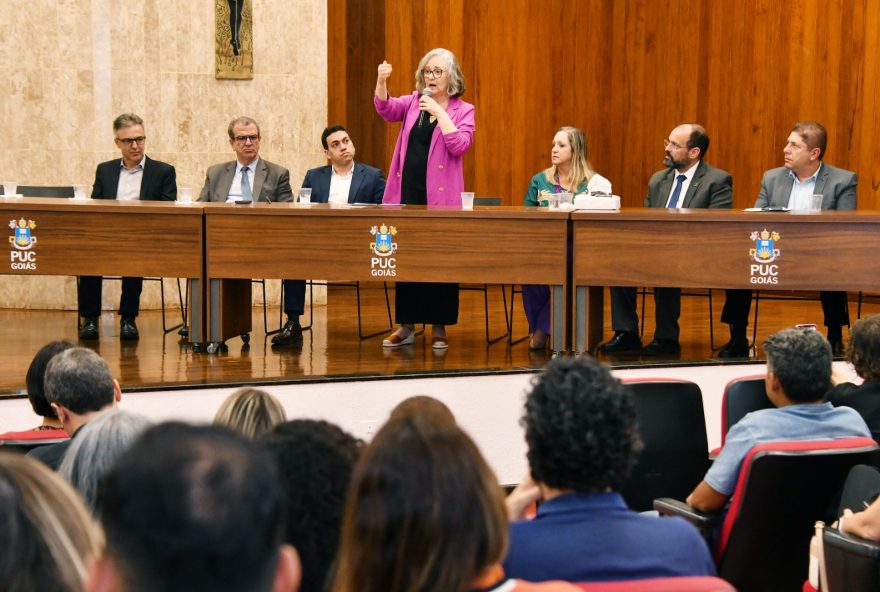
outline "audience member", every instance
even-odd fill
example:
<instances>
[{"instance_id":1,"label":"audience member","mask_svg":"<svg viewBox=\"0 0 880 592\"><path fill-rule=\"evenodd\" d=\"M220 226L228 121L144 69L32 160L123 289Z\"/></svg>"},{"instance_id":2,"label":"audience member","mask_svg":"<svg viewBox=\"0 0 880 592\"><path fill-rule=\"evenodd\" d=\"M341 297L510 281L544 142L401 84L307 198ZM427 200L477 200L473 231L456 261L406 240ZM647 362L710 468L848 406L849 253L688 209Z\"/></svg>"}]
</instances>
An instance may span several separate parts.
<instances>
[{"instance_id":1,"label":"audience member","mask_svg":"<svg viewBox=\"0 0 880 592\"><path fill-rule=\"evenodd\" d=\"M340 528L345 499L353 468L360 451L360 442L335 425L324 421L296 420L277 425L261 438L277 461L284 493L288 502L288 509L284 540L298 550L302 568L301 592L324 592L326 580L338 547Z\"/></svg>"},{"instance_id":2,"label":"audience member","mask_svg":"<svg viewBox=\"0 0 880 592\"><path fill-rule=\"evenodd\" d=\"M857 465L851 469L843 489L841 503L842 507L841 516L836 525L840 531L856 535L866 539L880 542L880 498L878 494L880 490L880 472L877 468L866 465ZM852 507L862 511L853 512Z\"/></svg>"},{"instance_id":3,"label":"audience member","mask_svg":"<svg viewBox=\"0 0 880 592\"><path fill-rule=\"evenodd\" d=\"M749 414L729 429L723 447L702 481L687 499L687 503L704 512L721 510L734 491L742 462L752 447L762 442L804 440L820 440L871 435L864 421L855 410L847 407L834 407L823 399L830 385L832 352L829 342L814 329L789 328L770 336L762 345L767 357L766 393L775 408L756 411Z\"/></svg>"},{"instance_id":4,"label":"audience member","mask_svg":"<svg viewBox=\"0 0 880 592\"><path fill-rule=\"evenodd\" d=\"M503 567L510 576L539 581L555 578L570 581L601 581L715 574L714 564L705 542L696 529L686 522L639 514L628 509L618 489L626 479L640 447L636 424L636 411L628 394L606 368L591 358L554 358L536 380L527 398L522 422L525 428L531 477L508 497L507 504L510 526L510 550ZM521 520L525 508L541 499L535 519Z\"/></svg>"},{"instance_id":5,"label":"audience member","mask_svg":"<svg viewBox=\"0 0 880 592\"><path fill-rule=\"evenodd\" d=\"M50 361L46 369L44 388L46 397L65 430L72 438L76 437L78 430L101 412L114 407L121 398L121 392L118 382L114 379L106 362L93 350L80 347L74 347L57 354ZM72 440L66 441L33 449L27 454L40 460L53 469L58 468Z\"/></svg>"},{"instance_id":6,"label":"audience member","mask_svg":"<svg viewBox=\"0 0 880 592\"><path fill-rule=\"evenodd\" d=\"M0 451L0 562L0 588L8 592L83 592L88 561L100 555L103 545L103 535L75 491L57 475L40 463L15 453Z\"/></svg>"},{"instance_id":7,"label":"audience member","mask_svg":"<svg viewBox=\"0 0 880 592\"><path fill-rule=\"evenodd\" d=\"M29 430L0 434L0 440L50 440L67 438L68 435L50 404L45 398L44 387L44 380L46 368L51 359L55 354L75 346L71 341L52 341L42 347L36 354L27 370L26 379L27 392L29 401L35 414L43 418L41 425Z\"/></svg>"},{"instance_id":8,"label":"audience member","mask_svg":"<svg viewBox=\"0 0 880 592\"><path fill-rule=\"evenodd\" d=\"M857 321L854 325L846 351L846 358L853 366L857 374L864 382L860 385L844 381L838 373L833 371L831 379L834 386L825 397L834 407L845 406L855 409L863 418L874 436L880 435L880 315L873 315Z\"/></svg>"},{"instance_id":9,"label":"audience member","mask_svg":"<svg viewBox=\"0 0 880 592\"><path fill-rule=\"evenodd\" d=\"M76 488L90 507L94 510L98 484L115 462L136 440L144 431L152 425L152 421L143 416L118 408L102 412L82 427L76 439L72 441L59 467L59 473L72 485Z\"/></svg>"},{"instance_id":10,"label":"audience member","mask_svg":"<svg viewBox=\"0 0 880 592\"><path fill-rule=\"evenodd\" d=\"M276 425L286 420L285 412L281 404L274 396L260 389L246 387L237 390L223 401L214 418L214 423L227 427L247 437L256 438L268 432Z\"/></svg>"},{"instance_id":11,"label":"audience member","mask_svg":"<svg viewBox=\"0 0 880 592\"><path fill-rule=\"evenodd\" d=\"M249 592L297 590L298 567L295 549L281 542L285 520L284 498L276 466L268 452L256 443L219 426L192 426L171 422L149 429L119 460L103 480L99 489L98 505L107 540L107 553L93 565L89 579L90 591L149 592L185 590L189 592Z\"/></svg>"},{"instance_id":12,"label":"audience member","mask_svg":"<svg viewBox=\"0 0 880 592\"><path fill-rule=\"evenodd\" d=\"M385 180L382 173L379 169L354 161L355 147L346 129L340 125L328 126L322 133L321 138L325 157L330 161L327 165L308 170L302 183L302 188L312 188L311 202L351 204L358 203L381 203L385 188Z\"/></svg>"},{"instance_id":13,"label":"audience member","mask_svg":"<svg viewBox=\"0 0 880 592\"><path fill-rule=\"evenodd\" d=\"M356 464L346 504L336 575L332 591L342 592L465 592L469 590L574 591L576 587L563 583L532 585L517 581L506 581L500 565L508 542L501 490L494 475L471 439L444 413L434 407L412 408L408 411L398 413L381 428Z\"/></svg>"},{"instance_id":14,"label":"audience member","mask_svg":"<svg viewBox=\"0 0 880 592\"><path fill-rule=\"evenodd\" d=\"M413 414L434 413L445 421L449 421L455 423L455 419L454 415L447 405L435 398L425 395L416 395L407 398L400 402L392 409L389 419L393 419L402 415Z\"/></svg>"}]
</instances>

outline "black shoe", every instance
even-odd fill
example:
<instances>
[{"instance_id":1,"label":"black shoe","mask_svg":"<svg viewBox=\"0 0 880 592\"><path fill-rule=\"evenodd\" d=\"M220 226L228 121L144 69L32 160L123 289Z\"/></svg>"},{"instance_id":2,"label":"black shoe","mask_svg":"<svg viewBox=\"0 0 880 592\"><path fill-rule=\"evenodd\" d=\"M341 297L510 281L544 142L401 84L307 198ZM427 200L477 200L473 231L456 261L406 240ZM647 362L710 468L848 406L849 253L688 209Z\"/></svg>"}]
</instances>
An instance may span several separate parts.
<instances>
[{"instance_id":1,"label":"black shoe","mask_svg":"<svg viewBox=\"0 0 880 592\"><path fill-rule=\"evenodd\" d=\"M303 331L301 326L298 321L288 319L281 331L272 337L272 345L279 346L285 346L294 344L302 341L303 335Z\"/></svg>"},{"instance_id":2,"label":"black shoe","mask_svg":"<svg viewBox=\"0 0 880 592\"><path fill-rule=\"evenodd\" d=\"M845 353L845 349L842 338L840 339L833 339L829 338L828 340L830 345L831 345L833 357L842 359Z\"/></svg>"},{"instance_id":3,"label":"black shoe","mask_svg":"<svg viewBox=\"0 0 880 592\"><path fill-rule=\"evenodd\" d=\"M678 341L669 339L655 339L646 346L641 353L646 356L654 356L671 355L680 353L681 349L680 343Z\"/></svg>"},{"instance_id":4,"label":"black shoe","mask_svg":"<svg viewBox=\"0 0 880 592\"><path fill-rule=\"evenodd\" d=\"M139 333L134 317L123 317L121 321L120 336L121 340L129 341L138 340L139 338Z\"/></svg>"},{"instance_id":5,"label":"black shoe","mask_svg":"<svg viewBox=\"0 0 880 592\"><path fill-rule=\"evenodd\" d=\"M79 338L82 340L95 340L99 339L99 331L97 318L87 317L79 330Z\"/></svg>"},{"instance_id":6,"label":"black shoe","mask_svg":"<svg viewBox=\"0 0 880 592\"><path fill-rule=\"evenodd\" d=\"M743 337L735 337L722 347L718 354L719 358L725 359L734 358L744 358L749 357L750 351L750 346L747 339Z\"/></svg>"},{"instance_id":7,"label":"black shoe","mask_svg":"<svg viewBox=\"0 0 880 592\"><path fill-rule=\"evenodd\" d=\"M641 338L635 333L624 331L617 331L611 340L599 346L599 351L603 353L608 353L610 354L639 351L642 346Z\"/></svg>"}]
</instances>

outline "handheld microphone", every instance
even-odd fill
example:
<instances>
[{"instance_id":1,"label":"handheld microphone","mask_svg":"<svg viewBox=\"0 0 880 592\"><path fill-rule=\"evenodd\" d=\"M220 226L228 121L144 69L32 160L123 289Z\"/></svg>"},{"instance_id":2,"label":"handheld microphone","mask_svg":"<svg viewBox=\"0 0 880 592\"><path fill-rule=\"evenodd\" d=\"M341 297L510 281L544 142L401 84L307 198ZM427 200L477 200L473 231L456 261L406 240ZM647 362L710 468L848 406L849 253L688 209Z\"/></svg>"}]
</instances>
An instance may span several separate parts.
<instances>
[{"instance_id":1,"label":"handheld microphone","mask_svg":"<svg viewBox=\"0 0 880 592\"><path fill-rule=\"evenodd\" d=\"M418 127L422 127L427 124L430 116L427 111L421 111L418 122ZM422 96L432 96L432 90L427 87L422 90Z\"/></svg>"}]
</instances>

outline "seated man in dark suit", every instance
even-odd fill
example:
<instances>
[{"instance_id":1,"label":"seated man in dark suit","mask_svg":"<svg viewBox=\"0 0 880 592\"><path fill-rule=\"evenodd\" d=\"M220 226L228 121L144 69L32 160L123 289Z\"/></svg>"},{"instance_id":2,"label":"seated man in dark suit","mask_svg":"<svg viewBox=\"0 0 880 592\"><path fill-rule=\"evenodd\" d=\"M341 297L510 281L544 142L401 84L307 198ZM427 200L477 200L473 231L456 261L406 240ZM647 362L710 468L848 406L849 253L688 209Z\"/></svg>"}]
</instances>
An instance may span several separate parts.
<instances>
[{"instance_id":1,"label":"seated man in dark suit","mask_svg":"<svg viewBox=\"0 0 880 592\"><path fill-rule=\"evenodd\" d=\"M815 194L823 195L822 210L854 210L857 206L857 176L853 172L833 167L822 161L827 146L827 132L823 126L815 122L798 122L793 128L784 147L784 166L765 171L755 207L784 207L792 209L803 209L804 200ZM722 321L730 325L731 341L720 351L720 357L747 357L749 348L747 333L748 319L751 302L751 290L727 290L726 300L722 314ZM820 295L828 339L835 355L843 355L842 327L849 324L846 292L821 291Z\"/></svg>"},{"instance_id":2,"label":"seated man in dark suit","mask_svg":"<svg viewBox=\"0 0 880 592\"><path fill-rule=\"evenodd\" d=\"M144 200L156 200L175 201L177 192L175 168L169 164L148 158L144 153L145 139L143 120L135 114L127 113L117 117L113 123L116 144L123 157L102 163L97 166L91 199ZM98 319L101 310L102 276L80 276L78 287L78 311L84 321L80 328L79 337L84 340L93 340L99 338ZM121 320L120 338L124 340L135 340L140 338L134 317L138 316L143 277L123 277L119 313Z\"/></svg>"},{"instance_id":3,"label":"seated man in dark suit","mask_svg":"<svg viewBox=\"0 0 880 592\"><path fill-rule=\"evenodd\" d=\"M252 201L275 202L293 202L288 169L260 158L259 154L261 137L260 128L256 121L248 117L239 117L230 122L228 129L229 142L236 155L236 160L210 166L207 171L205 182L198 201L223 202L248 202ZM305 280L284 280L284 310L287 315L287 320L281 331L272 338L273 345L290 345L302 340L302 330L299 320L304 311L305 297Z\"/></svg>"},{"instance_id":4,"label":"seated man in dark suit","mask_svg":"<svg viewBox=\"0 0 880 592\"><path fill-rule=\"evenodd\" d=\"M354 161L355 147L345 128L339 125L326 127L322 134L321 139L325 155L331 164L309 170L306 174L302 184L303 188L312 188L311 202L334 203L381 203L385 187L385 180L380 170Z\"/></svg>"}]
</instances>

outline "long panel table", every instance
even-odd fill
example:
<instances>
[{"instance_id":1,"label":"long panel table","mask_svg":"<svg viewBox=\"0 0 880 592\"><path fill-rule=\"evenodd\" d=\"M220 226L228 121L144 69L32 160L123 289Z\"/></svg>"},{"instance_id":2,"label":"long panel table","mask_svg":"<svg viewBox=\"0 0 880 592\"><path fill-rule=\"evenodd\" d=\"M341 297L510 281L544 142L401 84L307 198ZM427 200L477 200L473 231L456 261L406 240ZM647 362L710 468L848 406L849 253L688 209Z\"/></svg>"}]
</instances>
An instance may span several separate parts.
<instances>
[{"instance_id":1,"label":"long panel table","mask_svg":"<svg viewBox=\"0 0 880 592\"><path fill-rule=\"evenodd\" d=\"M244 284L227 291L226 279L275 278L317 278L329 280L444 282L506 284L545 284L551 286L553 350L565 349L567 238L568 213L521 207L478 207L471 211L448 207L402 206L354 206L330 204L255 204L248 205L212 204L205 205L206 248L206 276L209 287L209 335L213 345L247 328L233 318L236 310L225 303L235 301Z\"/></svg>"},{"instance_id":2,"label":"long panel table","mask_svg":"<svg viewBox=\"0 0 880 592\"><path fill-rule=\"evenodd\" d=\"M572 283L575 289L574 336L576 352L592 351L602 339L603 323L602 286L620 286L726 288L773 290L880 290L880 211L828 211L806 214L786 212L749 212L724 210L648 208L606 212L576 212L572 214L573 250Z\"/></svg>"},{"instance_id":3,"label":"long panel table","mask_svg":"<svg viewBox=\"0 0 880 592\"><path fill-rule=\"evenodd\" d=\"M203 275L203 217L201 204L180 205L173 202L145 201L83 200L54 198L0 198L0 209L8 237L8 259L2 266L2 273L22 275L104 275L172 277L187 278L194 283L194 294L199 294ZM193 298L191 334L197 339L201 332L201 298Z\"/></svg>"}]
</instances>

